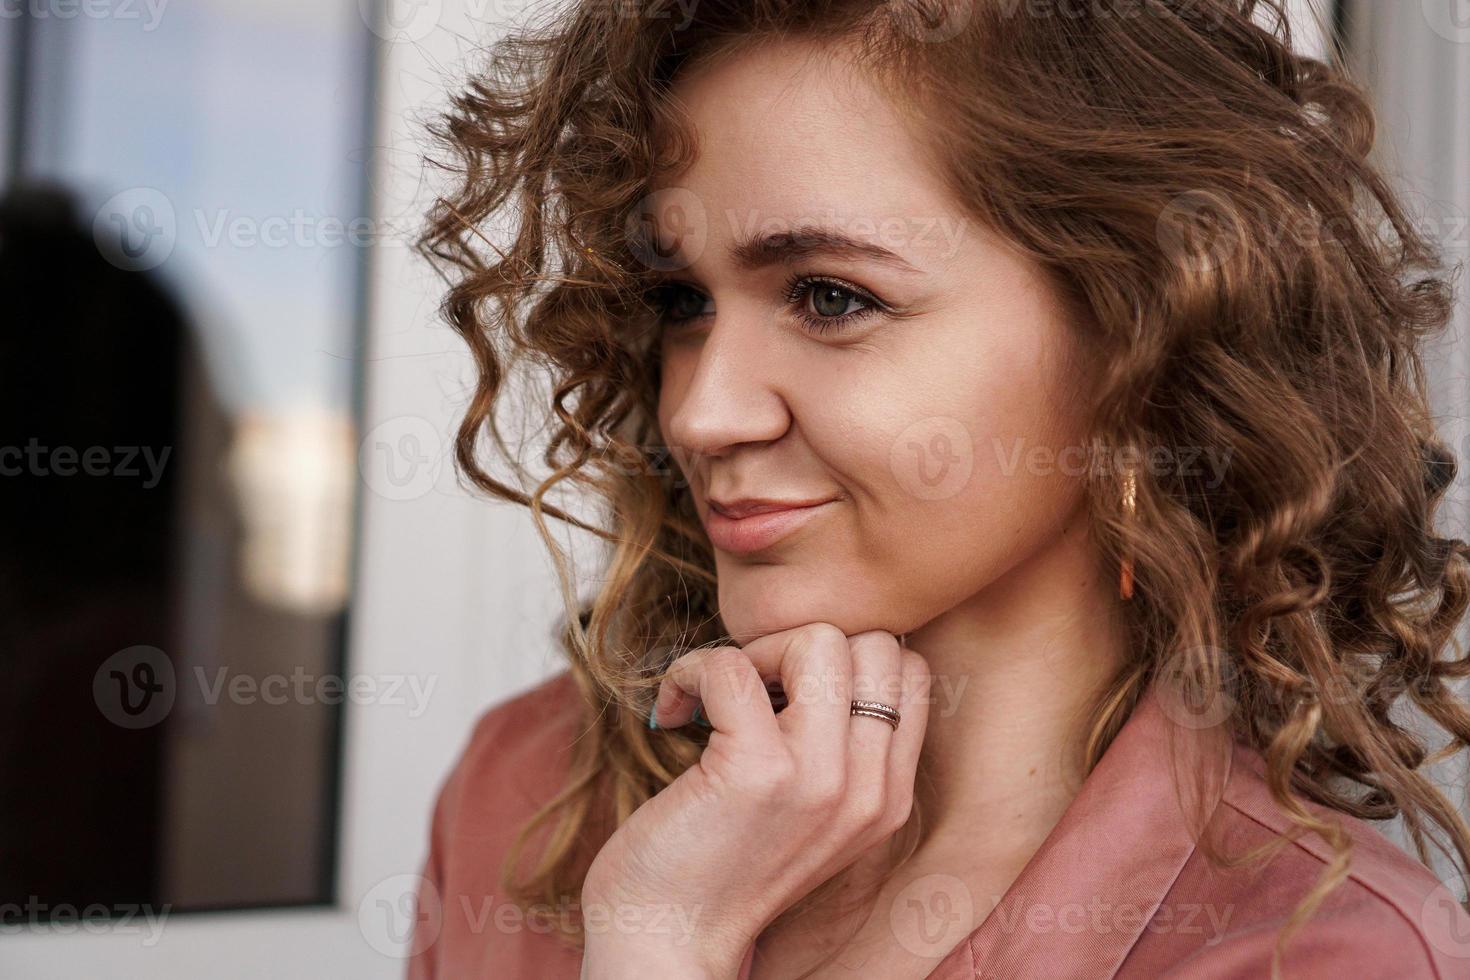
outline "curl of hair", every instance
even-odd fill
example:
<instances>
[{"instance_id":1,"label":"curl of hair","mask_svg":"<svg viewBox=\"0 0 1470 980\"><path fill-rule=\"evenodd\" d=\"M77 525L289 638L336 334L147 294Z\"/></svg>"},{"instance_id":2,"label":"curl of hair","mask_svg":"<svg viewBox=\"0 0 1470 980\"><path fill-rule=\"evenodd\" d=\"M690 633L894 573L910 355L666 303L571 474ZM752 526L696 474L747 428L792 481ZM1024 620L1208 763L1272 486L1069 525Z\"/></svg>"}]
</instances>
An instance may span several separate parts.
<instances>
[{"instance_id":1,"label":"curl of hair","mask_svg":"<svg viewBox=\"0 0 1470 980\"><path fill-rule=\"evenodd\" d=\"M1395 192L1368 160L1376 123L1367 95L1339 67L1294 52L1282 0L976 1L947 8L920 0L706 0L687 11L628 12L626 5L583 0L501 38L433 130L454 189L435 203L419 246L449 279L442 313L470 348L479 377L456 438L457 467L480 491L528 506L560 572L567 609L561 640L586 706L566 787L523 828L502 880L525 905L578 895L587 865L613 827L697 760L705 734L647 730L649 699L664 670L680 652L721 641L713 561L685 484L663 452L640 204L657 182L693 162L695 143L667 92L679 71L708 58L796 39L816 56L851 56L892 93L955 199L1035 259L1077 310L1077 330L1096 371L1094 444L1145 464L1152 446L1228 459L1224 474L1132 464L1099 467L1089 496L1097 547L1113 562L1131 555L1138 595L1124 606L1132 658L1097 702L1087 767L1095 765L1149 683L1166 676L1230 699L1229 733L1262 752L1273 796L1300 833L1317 833L1335 849L1320 883L1302 900L1276 948L1284 943L1347 873L1348 839L1336 821L1318 819L1292 794L1371 821L1401 816L1422 860L1437 846L1462 874L1470 867L1470 828L1423 767L1470 745L1470 711L1449 685L1470 669L1451 647L1470 600L1470 544L1435 535L1434 514L1458 469L1428 410L1420 349L1453 309L1448 275ZM539 481L506 442L496 409L505 404L517 364L534 366L549 380L550 426ZM609 549L598 590L579 599L568 556L545 524L549 516L596 535ZM590 494L600 513L584 519L548 501L553 490ZM1446 741L1434 752L1416 726L1391 713L1415 706ZM894 841L895 868L923 837L922 811ZM481 457L487 437L513 468L514 480L495 479ZM1120 508L1124 465L1137 473L1135 513ZM547 831L529 868L521 868L532 834ZM498 247L483 230L494 216L508 234ZM952 38L934 33L945 16L963 16Z\"/></svg>"}]
</instances>

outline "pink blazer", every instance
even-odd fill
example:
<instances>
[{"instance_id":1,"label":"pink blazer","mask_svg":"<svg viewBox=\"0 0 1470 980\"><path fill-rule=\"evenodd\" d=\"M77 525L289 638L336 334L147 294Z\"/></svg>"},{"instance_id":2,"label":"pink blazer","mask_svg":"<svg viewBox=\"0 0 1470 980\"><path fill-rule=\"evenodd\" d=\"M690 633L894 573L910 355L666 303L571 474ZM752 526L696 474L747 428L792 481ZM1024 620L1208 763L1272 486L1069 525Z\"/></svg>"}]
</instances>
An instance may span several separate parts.
<instances>
[{"instance_id":1,"label":"pink blazer","mask_svg":"<svg viewBox=\"0 0 1470 980\"><path fill-rule=\"evenodd\" d=\"M1189 726L1171 724L1168 708L1152 695L1144 698L1060 820L991 914L948 951L936 948L931 980L1012 980L1016 978L1266 978L1277 931L1317 878L1331 852L1313 835L1287 846L1259 873L1213 869L1193 840L1178 802L1165 744L1171 729L1193 745ZM495 879L512 835L527 814L559 788L577 717L571 673L564 672L484 713L440 793L434 812L408 980L484 978L578 978L581 956L523 917L504 897ZM1282 976L1288 978L1470 978L1470 918L1432 873L1365 823L1336 813L1354 841L1350 878L1335 890L1287 947ZM1233 854L1272 838L1289 826L1268 794L1259 755L1238 743L1224 753L1229 780L1208 821ZM950 909L915 909L933 921L915 921L914 929L939 928ZM1302 799L1312 812L1332 813Z\"/></svg>"}]
</instances>

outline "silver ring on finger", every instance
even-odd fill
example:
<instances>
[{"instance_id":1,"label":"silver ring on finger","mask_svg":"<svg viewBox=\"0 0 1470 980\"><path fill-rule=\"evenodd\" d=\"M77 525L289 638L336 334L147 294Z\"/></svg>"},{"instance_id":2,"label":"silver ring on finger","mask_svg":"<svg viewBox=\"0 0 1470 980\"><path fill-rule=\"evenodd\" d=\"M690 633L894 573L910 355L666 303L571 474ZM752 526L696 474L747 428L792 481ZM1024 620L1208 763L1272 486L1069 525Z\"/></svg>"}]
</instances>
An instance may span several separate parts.
<instances>
[{"instance_id":1,"label":"silver ring on finger","mask_svg":"<svg viewBox=\"0 0 1470 980\"><path fill-rule=\"evenodd\" d=\"M875 701L865 700L852 700L850 714L879 718L885 721L893 728L897 729L901 716L897 709L890 705Z\"/></svg>"}]
</instances>

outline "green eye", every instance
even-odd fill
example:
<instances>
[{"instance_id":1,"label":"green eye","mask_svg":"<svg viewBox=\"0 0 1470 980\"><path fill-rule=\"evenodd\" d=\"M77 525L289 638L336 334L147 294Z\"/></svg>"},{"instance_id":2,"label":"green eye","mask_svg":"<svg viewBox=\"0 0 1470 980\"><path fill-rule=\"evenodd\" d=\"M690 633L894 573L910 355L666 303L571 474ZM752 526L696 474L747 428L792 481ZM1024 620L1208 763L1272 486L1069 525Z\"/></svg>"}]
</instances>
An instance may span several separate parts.
<instances>
[{"instance_id":1,"label":"green eye","mask_svg":"<svg viewBox=\"0 0 1470 980\"><path fill-rule=\"evenodd\" d=\"M817 314L823 317L838 317L847 312L848 305L856 298L856 294L837 286L823 284L812 286L812 301L813 308Z\"/></svg>"},{"instance_id":2,"label":"green eye","mask_svg":"<svg viewBox=\"0 0 1470 980\"><path fill-rule=\"evenodd\" d=\"M796 309L796 314L808 329L820 335L837 331L884 309L882 303L864 291L838 280L821 277L808 277L794 276L788 283L786 290L786 301ZM847 309L852 302L860 304L855 310Z\"/></svg>"}]
</instances>

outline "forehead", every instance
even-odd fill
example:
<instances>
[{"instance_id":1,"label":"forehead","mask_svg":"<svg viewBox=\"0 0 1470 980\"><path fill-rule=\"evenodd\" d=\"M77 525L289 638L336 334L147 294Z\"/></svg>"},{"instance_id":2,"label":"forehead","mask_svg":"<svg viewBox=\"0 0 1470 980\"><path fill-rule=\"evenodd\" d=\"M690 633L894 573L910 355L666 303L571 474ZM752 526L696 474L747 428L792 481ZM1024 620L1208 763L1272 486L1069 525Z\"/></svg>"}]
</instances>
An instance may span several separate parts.
<instances>
[{"instance_id":1,"label":"forehead","mask_svg":"<svg viewBox=\"0 0 1470 980\"><path fill-rule=\"evenodd\" d=\"M807 226L837 227L856 238L886 237L889 249L909 238L912 250L925 248L917 233L937 222L959 222L960 214L907 122L871 78L840 49L795 41L777 41L722 55L694 66L675 80L672 95L689 124L699 153L689 168L655 185L656 189L679 188L702 204L711 235L738 238Z\"/></svg>"}]
</instances>

